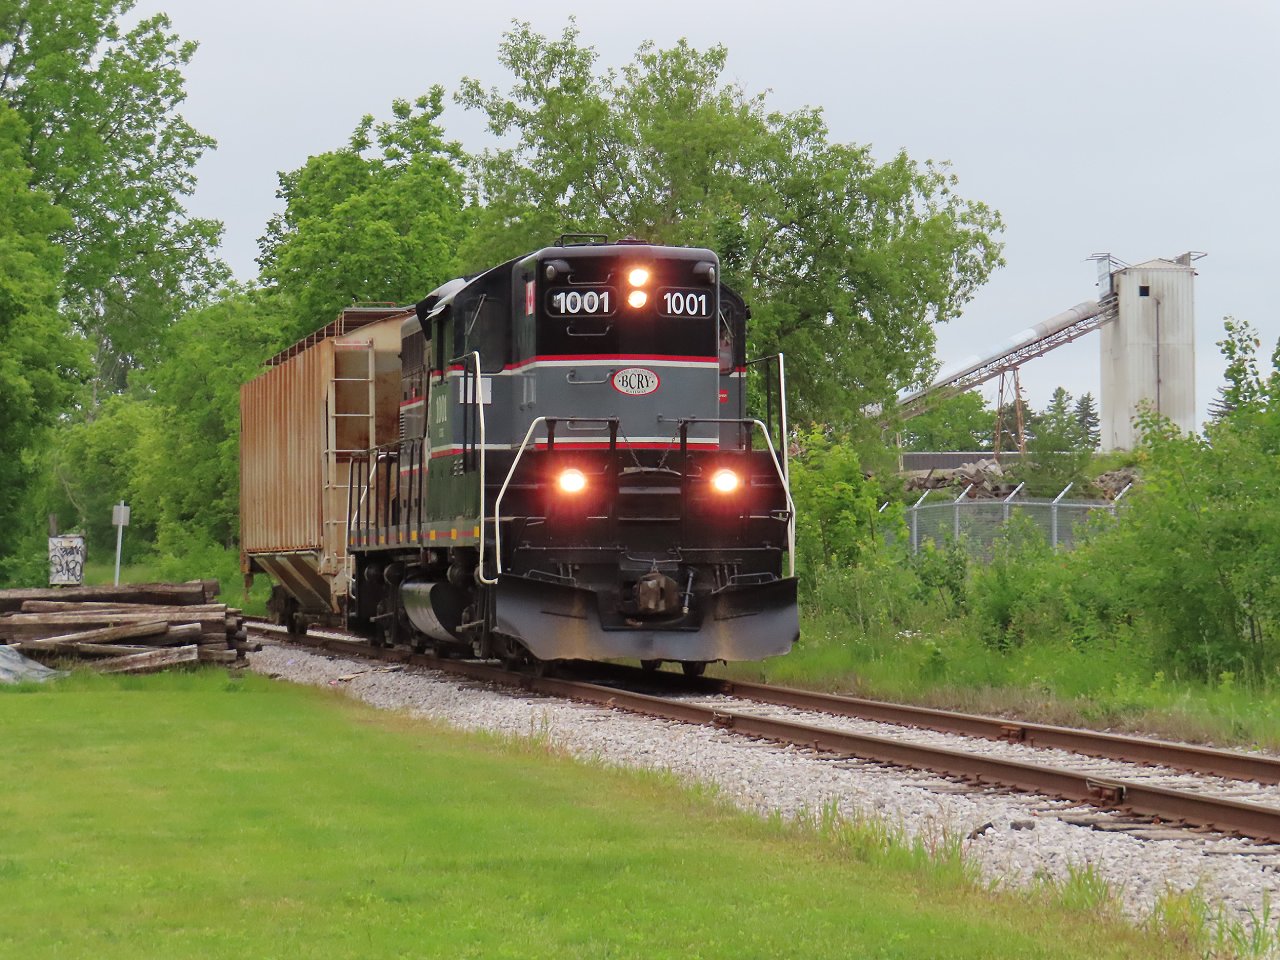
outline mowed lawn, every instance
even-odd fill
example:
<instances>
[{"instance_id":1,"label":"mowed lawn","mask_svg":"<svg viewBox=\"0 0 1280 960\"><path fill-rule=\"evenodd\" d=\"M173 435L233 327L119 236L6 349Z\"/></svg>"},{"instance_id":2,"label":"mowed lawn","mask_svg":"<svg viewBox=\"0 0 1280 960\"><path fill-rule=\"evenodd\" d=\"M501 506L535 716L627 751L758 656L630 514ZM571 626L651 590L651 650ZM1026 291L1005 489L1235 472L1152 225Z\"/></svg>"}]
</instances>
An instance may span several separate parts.
<instances>
[{"instance_id":1,"label":"mowed lawn","mask_svg":"<svg viewBox=\"0 0 1280 960\"><path fill-rule=\"evenodd\" d=\"M210 671L142 678L72 678L58 688L0 693L0 956L19 958L400 958L427 957L917 958L1170 956L1170 948L1123 927L1023 897L996 897L963 881L957 869L837 844L827 837L741 815L657 776L610 771L376 712L331 693Z\"/></svg>"}]
</instances>

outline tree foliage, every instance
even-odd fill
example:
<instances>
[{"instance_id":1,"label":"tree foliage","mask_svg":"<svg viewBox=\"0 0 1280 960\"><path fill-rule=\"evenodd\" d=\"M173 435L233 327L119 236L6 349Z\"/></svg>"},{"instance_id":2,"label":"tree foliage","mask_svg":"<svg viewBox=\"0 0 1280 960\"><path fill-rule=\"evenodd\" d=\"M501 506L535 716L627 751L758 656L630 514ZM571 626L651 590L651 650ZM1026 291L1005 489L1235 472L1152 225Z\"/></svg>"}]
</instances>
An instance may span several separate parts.
<instances>
[{"instance_id":1,"label":"tree foliage","mask_svg":"<svg viewBox=\"0 0 1280 960\"><path fill-rule=\"evenodd\" d=\"M79 330L93 342L97 384L110 389L122 389L127 371L154 358L163 327L225 276L215 252L221 225L188 216L183 199L194 190L194 164L213 141L195 130L176 112L185 96L182 73L196 47L178 39L164 14L144 18L127 30L120 25L135 0L0 0L0 98L21 116L28 129L18 151L21 163L32 171L32 180L65 214L52 236L65 252L64 308Z\"/></svg>"},{"instance_id":2,"label":"tree foliage","mask_svg":"<svg viewBox=\"0 0 1280 960\"><path fill-rule=\"evenodd\" d=\"M797 514L797 556L802 567L810 572L829 564L840 566L856 565L878 550L886 534L902 528L902 512L900 504L882 513L880 508L887 498L881 483L865 472L859 444L850 437L812 426L797 437L797 451L791 462L790 477Z\"/></svg>"},{"instance_id":3,"label":"tree foliage","mask_svg":"<svg viewBox=\"0 0 1280 960\"><path fill-rule=\"evenodd\" d=\"M879 164L866 146L831 142L820 108L781 112L723 77L728 53L720 45L701 52L683 41L666 50L645 43L620 71L597 69L597 51L582 44L572 21L556 40L518 22L499 47L499 60L515 77L508 93L465 79L458 100L487 116L490 131L511 145L488 150L474 163L472 189L478 207L476 228L462 249L466 264L474 269L544 245L566 230L638 236L658 243L709 245L720 254L727 281L747 297L753 308L753 351L787 353L799 418L848 423L864 404L884 400L903 386L923 382L931 371L935 324L952 319L1000 261L1000 216L981 203L962 200L946 164L918 163L901 153Z\"/></svg>"},{"instance_id":4,"label":"tree foliage","mask_svg":"<svg viewBox=\"0 0 1280 960\"><path fill-rule=\"evenodd\" d=\"M915 451L986 451L992 448L996 415L979 392L975 390L961 393L931 405L925 413L905 421L901 430L902 444L905 449Z\"/></svg>"},{"instance_id":5,"label":"tree foliage","mask_svg":"<svg viewBox=\"0 0 1280 960\"><path fill-rule=\"evenodd\" d=\"M292 320L291 331L300 336L328 322L337 311L355 301L411 302L454 275L456 250L463 234L464 218L460 147L445 141L438 121L443 105L443 90L435 86L427 97L393 102L391 121L378 123L368 114L360 121L345 148L311 157L299 170L280 174L277 196L285 202L285 211L272 218L260 243L262 275Z\"/></svg>"},{"instance_id":6,"label":"tree foliage","mask_svg":"<svg viewBox=\"0 0 1280 960\"><path fill-rule=\"evenodd\" d=\"M1074 418L1080 442L1090 450L1096 450L1101 442L1100 419L1095 399L1091 392L1087 392L1079 397L1072 409L1072 414Z\"/></svg>"},{"instance_id":7,"label":"tree foliage","mask_svg":"<svg viewBox=\"0 0 1280 960\"><path fill-rule=\"evenodd\" d=\"M52 488L48 508L58 513L66 526L85 531L91 551L105 551L113 541L110 505L124 498L133 505L130 533L131 548L144 544L171 552L206 544L232 546L238 536L239 496L239 388L260 371L261 365L282 343L281 321L264 306L261 295L234 291L216 303L188 312L166 332L161 348L166 358L135 377L128 393L107 398L93 419L70 422L59 432L51 457Z\"/></svg>"},{"instance_id":8,"label":"tree foliage","mask_svg":"<svg viewBox=\"0 0 1280 960\"><path fill-rule=\"evenodd\" d=\"M0 528L11 531L18 525L18 508L33 467L28 452L68 401L84 357L80 343L73 339L57 308L61 286L62 256L50 238L65 226L66 218L43 191L31 188L32 175L21 154L30 134L19 115L0 100L0 425ZM0 555L6 552L7 543L0 545Z\"/></svg>"},{"instance_id":9,"label":"tree foliage","mask_svg":"<svg viewBox=\"0 0 1280 960\"><path fill-rule=\"evenodd\" d=\"M995 577L977 577L975 589L1006 598L1000 603L978 602L974 609L1003 611L989 625L1019 643L1050 635L1076 643L1128 639L1148 644L1161 670L1208 680L1239 676L1258 681L1273 679L1280 661L1280 489L1274 479L1280 459L1280 372L1262 377L1257 360L1258 337L1249 325L1229 320L1222 348L1229 364L1225 391L1231 410L1201 435L1187 434L1149 409L1138 417L1144 442L1136 453L1142 479L1113 523L1105 523L1070 554L1022 550L1007 565L1021 584L1016 595L999 593Z\"/></svg>"}]
</instances>

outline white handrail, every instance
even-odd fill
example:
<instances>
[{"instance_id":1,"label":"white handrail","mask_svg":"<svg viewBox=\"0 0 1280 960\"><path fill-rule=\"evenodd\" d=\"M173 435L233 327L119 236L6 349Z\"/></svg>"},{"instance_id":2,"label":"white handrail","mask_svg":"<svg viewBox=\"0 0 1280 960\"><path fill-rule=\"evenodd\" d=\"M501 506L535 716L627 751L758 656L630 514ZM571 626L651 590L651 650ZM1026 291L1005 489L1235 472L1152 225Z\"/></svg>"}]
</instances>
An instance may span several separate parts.
<instances>
[{"instance_id":1,"label":"white handrail","mask_svg":"<svg viewBox=\"0 0 1280 960\"><path fill-rule=\"evenodd\" d=\"M478 350L464 355L461 359L474 358L476 374L470 400L477 408L477 417L479 432L479 511L478 528L479 534L477 576L483 584L495 584L497 580L489 581L483 577L485 550L484 528L485 524L487 438L483 399L481 359ZM464 369L464 401L468 399L466 395Z\"/></svg>"},{"instance_id":2,"label":"white handrail","mask_svg":"<svg viewBox=\"0 0 1280 960\"><path fill-rule=\"evenodd\" d=\"M795 577L795 532L796 510L784 469L764 423L756 418L748 420L704 420L700 422L748 422L758 428L765 439L771 458L782 484L788 510L787 536L789 567L789 576ZM500 577L502 571L501 532L501 504L511 481L537 426L549 418L540 415L531 422L496 498L493 521L495 540L496 572ZM477 572L478 581L489 586L498 582L496 577L491 579L484 576L482 563ZM554 418L568 420L572 419L589 420L598 418Z\"/></svg>"},{"instance_id":3,"label":"white handrail","mask_svg":"<svg viewBox=\"0 0 1280 960\"><path fill-rule=\"evenodd\" d=\"M531 422L495 501L494 524L496 571L499 577L502 572L501 531L501 504L519 463L536 427L548 419L544 416L538 416ZM492 579L485 577L482 562L476 571L479 582L486 585L494 585L498 583L497 576ZM483 552L480 559L483 560Z\"/></svg>"},{"instance_id":4,"label":"white handrail","mask_svg":"<svg viewBox=\"0 0 1280 960\"><path fill-rule=\"evenodd\" d=\"M789 460L788 453L789 439L787 417L785 369L785 357L781 351L777 354L779 377L780 420L780 444L782 448L782 455L781 459L784 484L789 490Z\"/></svg>"}]
</instances>

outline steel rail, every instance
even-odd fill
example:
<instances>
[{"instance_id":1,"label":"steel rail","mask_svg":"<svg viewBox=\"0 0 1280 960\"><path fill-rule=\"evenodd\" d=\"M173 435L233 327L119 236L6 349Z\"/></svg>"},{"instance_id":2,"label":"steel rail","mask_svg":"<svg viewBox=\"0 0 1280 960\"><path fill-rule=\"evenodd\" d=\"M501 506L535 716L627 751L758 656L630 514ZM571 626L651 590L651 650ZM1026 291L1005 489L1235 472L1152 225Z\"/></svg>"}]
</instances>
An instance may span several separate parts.
<instances>
[{"instance_id":1,"label":"steel rail","mask_svg":"<svg viewBox=\"0 0 1280 960\"><path fill-rule=\"evenodd\" d=\"M1016 761L741 713L582 681L514 673L490 664L444 659L397 650L377 650L363 643L315 637L289 638L314 647L362 657L412 663L481 681L606 706L652 717L719 728L750 737L799 746L846 757L889 763L944 775L1172 821L1176 821L1267 841L1280 841L1280 808L1097 776L1085 772Z\"/></svg>"},{"instance_id":2,"label":"steel rail","mask_svg":"<svg viewBox=\"0 0 1280 960\"><path fill-rule=\"evenodd\" d=\"M690 678L671 673L649 673L630 667L606 665L607 674L622 680L660 682L683 691L740 697L762 703L1031 746L1063 750L1084 755L1268 784L1280 784L1280 758L1140 737L951 711L743 681L714 678Z\"/></svg>"}]
</instances>

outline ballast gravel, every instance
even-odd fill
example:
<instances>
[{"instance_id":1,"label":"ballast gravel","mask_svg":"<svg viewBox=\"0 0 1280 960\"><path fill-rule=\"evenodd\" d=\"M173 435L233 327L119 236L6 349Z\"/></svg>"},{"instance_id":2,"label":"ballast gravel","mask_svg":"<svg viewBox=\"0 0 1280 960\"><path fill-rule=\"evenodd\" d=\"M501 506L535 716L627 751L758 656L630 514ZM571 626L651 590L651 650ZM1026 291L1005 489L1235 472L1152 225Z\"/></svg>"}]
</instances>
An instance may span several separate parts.
<instances>
[{"instance_id":1,"label":"ballast gravel","mask_svg":"<svg viewBox=\"0 0 1280 960\"><path fill-rule=\"evenodd\" d=\"M929 844L961 836L966 853L991 881L1017 885L1048 877L1066 879L1072 870L1089 866L1117 890L1126 913L1135 918L1147 917L1163 892L1198 889L1204 898L1247 924L1267 913L1266 904L1280 893L1280 847L1192 831L1153 831L1177 839L1151 839L1064 821L1060 816L1089 820L1095 810L1047 798L971 787L935 775L752 740L719 729L647 718L600 706L507 691L417 667L382 668L337 656L269 644L249 659L253 671L296 683L336 687L373 706L439 721L458 728L519 737L536 736L576 757L606 764L667 771L683 779L713 784L733 804L761 815L806 816L832 808L848 818L878 818Z\"/></svg>"}]
</instances>

